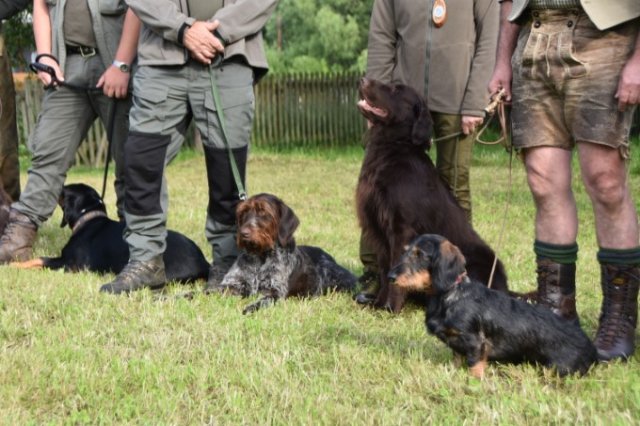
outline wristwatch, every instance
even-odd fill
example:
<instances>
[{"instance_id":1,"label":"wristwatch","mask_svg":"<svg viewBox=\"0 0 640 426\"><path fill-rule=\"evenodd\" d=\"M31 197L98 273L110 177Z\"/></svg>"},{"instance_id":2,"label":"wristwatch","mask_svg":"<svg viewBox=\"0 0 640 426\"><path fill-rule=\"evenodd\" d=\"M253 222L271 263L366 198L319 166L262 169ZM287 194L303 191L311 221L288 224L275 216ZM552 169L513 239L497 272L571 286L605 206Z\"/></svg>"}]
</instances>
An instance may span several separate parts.
<instances>
[{"instance_id":1,"label":"wristwatch","mask_svg":"<svg viewBox=\"0 0 640 426\"><path fill-rule=\"evenodd\" d=\"M129 73L130 71L130 65L124 62L116 60L115 59L112 63L112 65L119 69L121 71L125 73Z\"/></svg>"}]
</instances>

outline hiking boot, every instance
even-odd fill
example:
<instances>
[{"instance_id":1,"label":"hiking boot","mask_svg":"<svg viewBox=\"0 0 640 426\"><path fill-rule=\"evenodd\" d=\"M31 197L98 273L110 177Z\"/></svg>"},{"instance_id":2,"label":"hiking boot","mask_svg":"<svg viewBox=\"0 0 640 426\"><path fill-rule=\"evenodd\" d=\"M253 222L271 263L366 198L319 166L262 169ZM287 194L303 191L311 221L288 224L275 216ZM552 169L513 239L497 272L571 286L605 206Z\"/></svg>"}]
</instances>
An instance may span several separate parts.
<instances>
[{"instance_id":1,"label":"hiking boot","mask_svg":"<svg viewBox=\"0 0 640 426\"><path fill-rule=\"evenodd\" d=\"M110 293L115 294L128 293L146 288L155 289L163 287L166 282L164 263L162 257L160 256L148 261L130 261L116 277L112 282L105 284L100 288L100 292Z\"/></svg>"},{"instance_id":2,"label":"hiking boot","mask_svg":"<svg viewBox=\"0 0 640 426\"><path fill-rule=\"evenodd\" d=\"M537 303L547 307L555 314L567 320L574 322L579 325L579 320L576 308L575 283L575 263L563 264L558 263L546 258L537 258L537 282L538 286L537 297Z\"/></svg>"},{"instance_id":3,"label":"hiking boot","mask_svg":"<svg viewBox=\"0 0 640 426\"><path fill-rule=\"evenodd\" d=\"M370 270L365 270L363 274L357 279L358 287L362 290L353 297L356 303L363 305L373 305L375 301L380 288L379 275L377 272Z\"/></svg>"},{"instance_id":4,"label":"hiking boot","mask_svg":"<svg viewBox=\"0 0 640 426\"><path fill-rule=\"evenodd\" d=\"M599 325L594 341L600 361L607 361L619 358L625 360L633 354L635 333L637 323L638 303L637 299L640 283L640 267L634 266L607 264L601 264L601 284L603 296Z\"/></svg>"},{"instance_id":5,"label":"hiking boot","mask_svg":"<svg viewBox=\"0 0 640 426\"><path fill-rule=\"evenodd\" d=\"M208 279L206 284L204 288L204 294L210 294L218 292L222 292L226 289L221 286L223 279L230 268L214 263L213 262L209 269Z\"/></svg>"},{"instance_id":6,"label":"hiking boot","mask_svg":"<svg viewBox=\"0 0 640 426\"><path fill-rule=\"evenodd\" d=\"M37 231L37 225L30 220L27 216L11 208L9 216L9 221L0 239L0 264L4 264L15 261L21 262L31 259L33 256L32 246L35 240Z\"/></svg>"}]
</instances>

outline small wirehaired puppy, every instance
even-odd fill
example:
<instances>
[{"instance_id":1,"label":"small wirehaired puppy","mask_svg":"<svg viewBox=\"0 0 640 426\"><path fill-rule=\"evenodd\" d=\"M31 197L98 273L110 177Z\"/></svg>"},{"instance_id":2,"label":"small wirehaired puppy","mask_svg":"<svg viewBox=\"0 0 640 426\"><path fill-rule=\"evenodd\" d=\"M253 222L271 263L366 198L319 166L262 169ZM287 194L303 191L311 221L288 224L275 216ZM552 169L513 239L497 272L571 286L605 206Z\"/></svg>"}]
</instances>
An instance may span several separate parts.
<instances>
[{"instance_id":1,"label":"small wirehaired puppy","mask_svg":"<svg viewBox=\"0 0 640 426\"><path fill-rule=\"evenodd\" d=\"M515 363L529 362L552 368L561 376L577 373L585 374L598 358L595 347L579 326L554 314L546 307L535 305L513 298L506 294L490 289L468 277L465 268L465 259L458 248L442 236L433 234L425 234L415 238L406 249L400 261L389 273L389 278L394 284L407 290L425 292L429 297L426 312L426 323L428 331L445 343L459 356L465 357L472 376L482 378L488 361Z\"/></svg>"},{"instance_id":2,"label":"small wirehaired puppy","mask_svg":"<svg viewBox=\"0 0 640 426\"><path fill-rule=\"evenodd\" d=\"M293 235L299 224L299 219L291 208L275 195L263 193L252 196L239 204L236 211L238 229L237 234L237 243L242 252L215 290L228 292L246 297L260 293L262 298L244 308L243 313L248 314L270 305L281 299L292 296L308 297L320 295L330 290L343 291L351 291L355 288L356 277L349 271L336 263L333 257L320 248L311 246L297 246Z\"/></svg>"}]
</instances>

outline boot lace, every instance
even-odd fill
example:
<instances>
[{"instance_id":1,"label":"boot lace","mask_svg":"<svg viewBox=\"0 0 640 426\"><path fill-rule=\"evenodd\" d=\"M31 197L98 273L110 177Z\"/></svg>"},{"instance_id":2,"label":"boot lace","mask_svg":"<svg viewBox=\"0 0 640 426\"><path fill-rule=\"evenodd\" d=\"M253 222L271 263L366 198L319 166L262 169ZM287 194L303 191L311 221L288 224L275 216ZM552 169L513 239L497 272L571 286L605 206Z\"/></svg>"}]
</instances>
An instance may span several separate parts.
<instances>
[{"instance_id":1,"label":"boot lace","mask_svg":"<svg viewBox=\"0 0 640 426\"><path fill-rule=\"evenodd\" d=\"M596 340L603 345L608 347L613 346L617 339L625 336L634 331L636 325L635 312L637 308L633 286L633 282L637 283L640 279L633 273L634 268L625 269L623 270L606 267L603 269L604 295L600 321L601 326L597 331Z\"/></svg>"}]
</instances>

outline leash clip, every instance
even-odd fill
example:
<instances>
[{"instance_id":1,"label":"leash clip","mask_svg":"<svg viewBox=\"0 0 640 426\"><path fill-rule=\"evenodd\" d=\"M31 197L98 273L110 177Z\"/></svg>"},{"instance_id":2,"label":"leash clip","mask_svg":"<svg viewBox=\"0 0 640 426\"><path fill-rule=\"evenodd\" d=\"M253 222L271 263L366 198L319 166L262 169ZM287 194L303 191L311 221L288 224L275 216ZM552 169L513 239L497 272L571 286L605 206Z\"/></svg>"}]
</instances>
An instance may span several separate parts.
<instances>
[{"instance_id":1,"label":"leash clip","mask_svg":"<svg viewBox=\"0 0 640 426\"><path fill-rule=\"evenodd\" d=\"M504 101L506 97L506 90L502 87L499 91L492 96L491 101L485 109L485 112L490 115L494 115L493 114L500 103Z\"/></svg>"}]
</instances>

